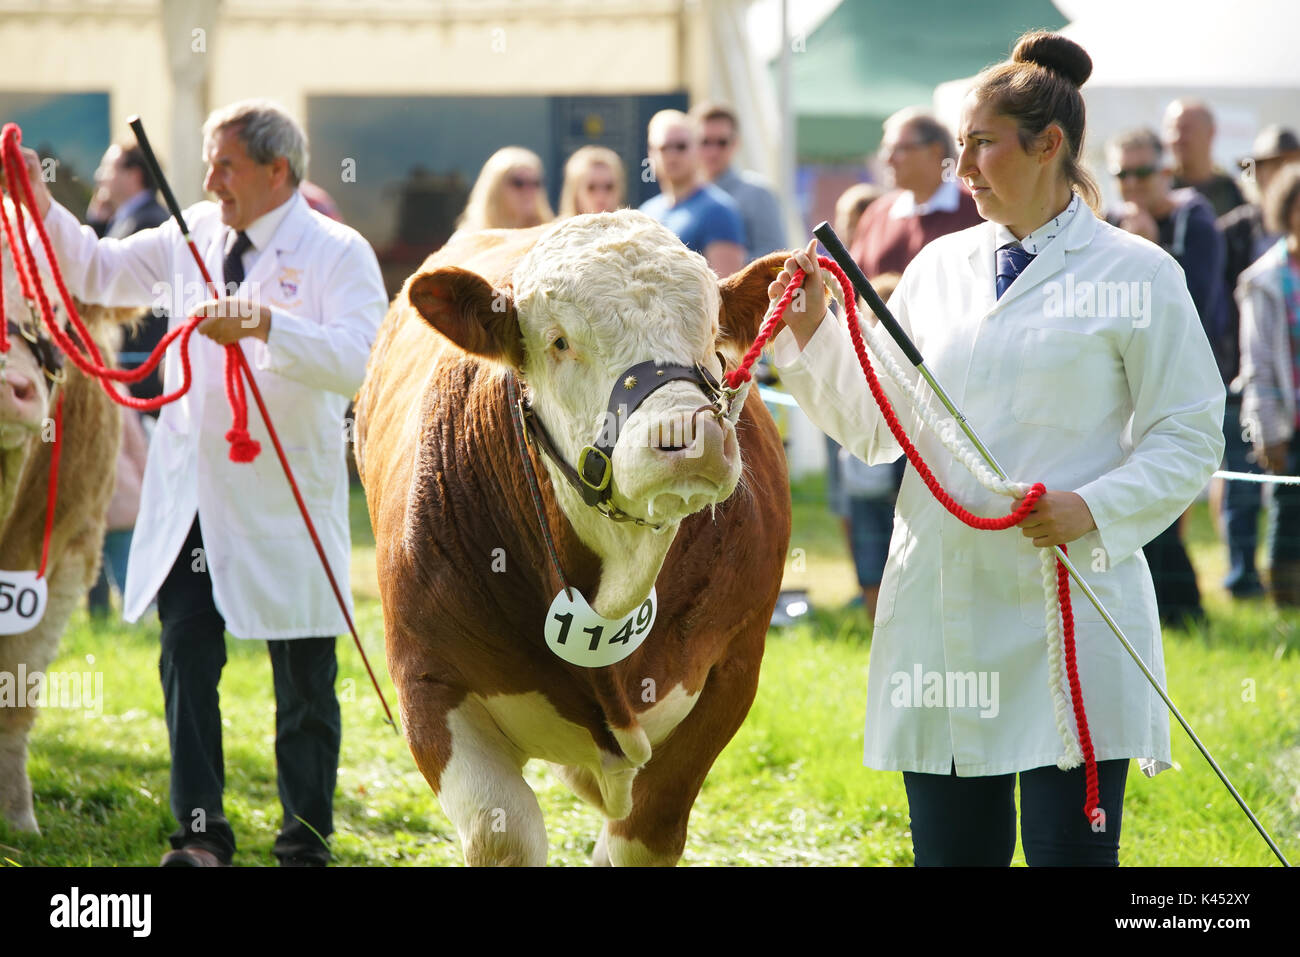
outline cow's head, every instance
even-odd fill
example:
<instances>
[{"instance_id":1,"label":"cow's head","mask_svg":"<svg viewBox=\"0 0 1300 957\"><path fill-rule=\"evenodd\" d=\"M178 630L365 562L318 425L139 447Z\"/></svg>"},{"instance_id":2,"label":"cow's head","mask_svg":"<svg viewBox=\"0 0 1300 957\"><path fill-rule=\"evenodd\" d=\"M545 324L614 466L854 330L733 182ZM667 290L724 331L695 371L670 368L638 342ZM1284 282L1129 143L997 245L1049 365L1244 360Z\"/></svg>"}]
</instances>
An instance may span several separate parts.
<instances>
[{"instance_id":1,"label":"cow's head","mask_svg":"<svg viewBox=\"0 0 1300 957\"><path fill-rule=\"evenodd\" d=\"M730 497L743 471L735 427L739 407L723 418L700 410L714 398L695 382L679 379L657 389L620 422L606 410L629 383L629 369L647 361L706 370L716 379L722 376L721 350L733 364L752 342L768 303L766 290L785 257L776 253L719 283L703 258L685 247L673 233L642 213L626 210L615 213L577 216L551 228L495 285L477 273L448 266L415 276L406 287L410 302L430 324L466 351L512 366L526 383L527 398L564 457L576 467L585 448L615 425L619 426L612 456L612 506L663 528L672 528L685 516Z\"/></svg>"},{"instance_id":2,"label":"cow's head","mask_svg":"<svg viewBox=\"0 0 1300 957\"><path fill-rule=\"evenodd\" d=\"M4 235L0 230L0 268L3 272L5 322L9 347L8 352L0 352L0 516L7 517L32 451L40 443L42 427L50 413L51 384L45 373L40 356L49 364L52 354L43 347L35 347L22 335L22 328L33 335L39 323L30 316ZM11 206L9 212L12 222L14 214Z\"/></svg>"}]
</instances>

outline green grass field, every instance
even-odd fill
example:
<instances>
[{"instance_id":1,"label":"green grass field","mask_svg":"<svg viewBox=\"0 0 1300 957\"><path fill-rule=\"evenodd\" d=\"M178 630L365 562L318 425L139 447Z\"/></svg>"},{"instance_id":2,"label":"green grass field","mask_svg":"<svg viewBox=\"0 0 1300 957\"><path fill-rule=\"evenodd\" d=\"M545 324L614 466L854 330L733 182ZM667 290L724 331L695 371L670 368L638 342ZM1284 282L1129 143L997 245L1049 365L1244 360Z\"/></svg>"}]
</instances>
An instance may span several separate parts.
<instances>
[{"instance_id":1,"label":"green grass field","mask_svg":"<svg viewBox=\"0 0 1300 957\"><path fill-rule=\"evenodd\" d=\"M716 763L696 804L683 863L718 865L909 865L912 855L902 776L865 769L860 762L870 627L862 612L840 610L855 588L837 523L825 510L818 482L795 486L793 549L803 549L802 567L792 561L788 585L808 588L817 611L799 626L771 632L757 699L745 724ZM157 668L157 623L98 625L77 613L52 670L103 672L103 714L48 708L37 721L30 768L43 835L35 837L0 828L0 860L19 865L156 865L174 825L167 806L169 757ZM1194 508L1186 535L1212 621L1207 631L1165 633L1169 688L1177 705L1290 858L1300 859L1300 614L1280 615L1264 601L1231 603L1217 585L1223 570L1222 553L1202 503ZM338 642L344 731L332 844L339 865L457 865L462 863L454 832L399 737L388 728L357 653L346 635ZM1176 768L1149 781L1133 766L1126 796L1121 862L1127 865L1269 865L1276 860L1181 729L1171 719ZM263 643L228 640L229 659L221 685L226 755L226 810L240 842L237 865L268 865L281 814L275 782L270 666ZM546 768L534 763L526 771L546 815L553 864L586 864L599 828L599 815L572 795ZM353 584L361 636L372 663L383 672L382 616L375 596L373 550L363 500L355 494ZM380 674L389 703L396 705L392 684Z\"/></svg>"}]
</instances>

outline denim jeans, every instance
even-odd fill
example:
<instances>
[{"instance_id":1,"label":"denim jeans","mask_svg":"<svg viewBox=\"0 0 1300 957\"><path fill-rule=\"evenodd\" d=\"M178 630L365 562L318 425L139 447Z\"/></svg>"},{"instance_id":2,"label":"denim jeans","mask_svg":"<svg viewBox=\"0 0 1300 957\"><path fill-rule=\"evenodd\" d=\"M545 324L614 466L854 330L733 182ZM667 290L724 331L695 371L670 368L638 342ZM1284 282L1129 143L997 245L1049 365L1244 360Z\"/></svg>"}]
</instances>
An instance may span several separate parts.
<instances>
[{"instance_id":1,"label":"denim jeans","mask_svg":"<svg viewBox=\"0 0 1300 957\"><path fill-rule=\"evenodd\" d=\"M1276 484L1273 490L1273 505L1269 513L1267 528L1267 547L1271 566L1276 570L1280 564L1300 562L1300 485ZM1287 454L1286 475L1296 475L1300 473L1300 433L1292 438Z\"/></svg>"},{"instance_id":2,"label":"denim jeans","mask_svg":"<svg viewBox=\"0 0 1300 957\"><path fill-rule=\"evenodd\" d=\"M1251 482L1227 480L1223 499L1223 514L1228 551L1229 569L1222 585L1230 591L1255 591L1260 584L1255 559L1258 535L1259 514L1262 506L1261 486ZM1226 404L1223 430L1225 438L1225 468L1230 471L1260 473L1259 467L1246 458L1252 444L1245 440L1240 416L1241 404L1240 397L1230 397Z\"/></svg>"}]
</instances>

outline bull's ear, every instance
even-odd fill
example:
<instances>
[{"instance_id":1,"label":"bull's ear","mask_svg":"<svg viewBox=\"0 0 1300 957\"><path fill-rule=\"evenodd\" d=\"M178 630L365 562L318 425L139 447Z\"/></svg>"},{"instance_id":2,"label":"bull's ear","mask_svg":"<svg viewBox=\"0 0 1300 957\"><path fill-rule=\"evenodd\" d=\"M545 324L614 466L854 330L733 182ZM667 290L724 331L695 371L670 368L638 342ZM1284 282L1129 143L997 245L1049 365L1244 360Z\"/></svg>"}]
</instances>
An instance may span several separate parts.
<instances>
[{"instance_id":1,"label":"bull's ear","mask_svg":"<svg viewBox=\"0 0 1300 957\"><path fill-rule=\"evenodd\" d=\"M516 309L508 291L493 288L488 281L476 273L455 267L445 267L419 274L408 282L406 293L411 304L430 325L465 351L521 368L524 360L523 345Z\"/></svg>"},{"instance_id":2,"label":"bull's ear","mask_svg":"<svg viewBox=\"0 0 1300 957\"><path fill-rule=\"evenodd\" d=\"M754 341L769 305L767 288L781 271L786 260L793 255L793 251L778 251L756 260L742 270L722 280L720 284L721 301L719 317L720 329L718 346L731 363L738 363Z\"/></svg>"}]
</instances>

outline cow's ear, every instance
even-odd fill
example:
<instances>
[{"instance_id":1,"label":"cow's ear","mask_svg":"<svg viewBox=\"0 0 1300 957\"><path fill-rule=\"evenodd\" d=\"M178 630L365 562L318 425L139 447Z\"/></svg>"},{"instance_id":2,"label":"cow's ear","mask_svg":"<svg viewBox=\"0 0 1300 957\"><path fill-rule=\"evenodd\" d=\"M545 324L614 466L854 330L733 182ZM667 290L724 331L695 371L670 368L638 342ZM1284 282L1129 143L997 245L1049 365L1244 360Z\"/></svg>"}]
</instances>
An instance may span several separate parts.
<instances>
[{"instance_id":1,"label":"cow's ear","mask_svg":"<svg viewBox=\"0 0 1300 957\"><path fill-rule=\"evenodd\" d=\"M786 260L793 255L793 251L778 251L756 260L742 270L722 280L720 284L721 300L719 318L720 329L718 347L732 363L738 363L757 335L763 318L769 306L768 287L781 271Z\"/></svg>"},{"instance_id":2,"label":"cow's ear","mask_svg":"<svg viewBox=\"0 0 1300 957\"><path fill-rule=\"evenodd\" d=\"M465 351L521 368L524 360L522 339L516 309L509 291L494 288L486 279L476 273L455 267L445 267L419 274L409 281L406 290L409 302L430 325Z\"/></svg>"}]
</instances>

